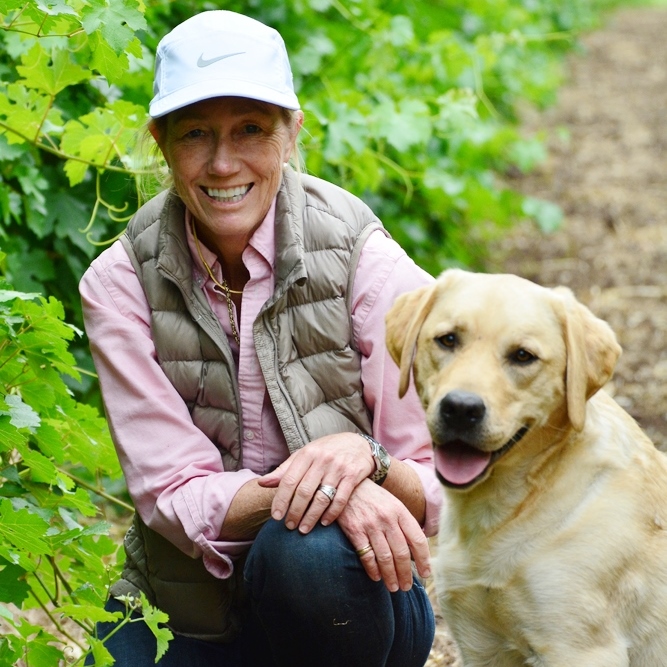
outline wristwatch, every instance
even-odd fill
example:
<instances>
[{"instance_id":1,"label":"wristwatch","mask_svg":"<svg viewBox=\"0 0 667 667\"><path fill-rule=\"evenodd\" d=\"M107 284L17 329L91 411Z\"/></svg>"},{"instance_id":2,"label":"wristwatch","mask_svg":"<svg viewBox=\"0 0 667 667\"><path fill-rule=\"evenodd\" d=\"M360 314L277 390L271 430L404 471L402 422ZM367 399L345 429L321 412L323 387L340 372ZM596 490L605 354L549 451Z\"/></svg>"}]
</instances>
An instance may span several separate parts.
<instances>
[{"instance_id":1,"label":"wristwatch","mask_svg":"<svg viewBox=\"0 0 667 667\"><path fill-rule=\"evenodd\" d=\"M376 464L376 468L375 472L371 474L369 478L377 484L382 486L387 476L391 461L390 457L386 449L372 437L364 433L359 434L368 441L370 445L372 454Z\"/></svg>"}]
</instances>

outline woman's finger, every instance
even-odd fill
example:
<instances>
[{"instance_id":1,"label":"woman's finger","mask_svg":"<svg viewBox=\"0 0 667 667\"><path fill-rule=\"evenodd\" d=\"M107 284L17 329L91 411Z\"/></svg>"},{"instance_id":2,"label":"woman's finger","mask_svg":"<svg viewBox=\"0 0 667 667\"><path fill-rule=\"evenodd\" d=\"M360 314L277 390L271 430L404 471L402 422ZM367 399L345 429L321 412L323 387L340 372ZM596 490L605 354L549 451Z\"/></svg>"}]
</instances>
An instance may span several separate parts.
<instances>
[{"instance_id":1,"label":"woman's finger","mask_svg":"<svg viewBox=\"0 0 667 667\"><path fill-rule=\"evenodd\" d=\"M371 579L378 582L382 579L382 575L375 557L375 551L369 537L368 540L362 545L363 539L358 543L360 546L353 545L355 548L356 553L366 572Z\"/></svg>"},{"instance_id":2,"label":"woman's finger","mask_svg":"<svg viewBox=\"0 0 667 667\"><path fill-rule=\"evenodd\" d=\"M326 481L318 486L318 489L308 509L299 524L299 531L305 534L310 531L319 520L325 526L334 522L344 508L355 486L352 480L345 478L338 483L335 487L333 482ZM323 485L328 495L320 489ZM333 494L333 498L329 497Z\"/></svg>"},{"instance_id":3,"label":"woman's finger","mask_svg":"<svg viewBox=\"0 0 667 667\"><path fill-rule=\"evenodd\" d=\"M300 524L309 507L314 503L322 509L318 516L329 506L329 498L323 493L317 490L320 484L322 478L322 474L318 469L311 467L305 475L299 481L294 491L284 514L285 520L285 525L291 530ZM282 482L278 489L278 493L280 493L282 486ZM284 498L286 501L289 493L285 493ZM276 502L274 497L274 507Z\"/></svg>"},{"instance_id":4,"label":"woman's finger","mask_svg":"<svg viewBox=\"0 0 667 667\"><path fill-rule=\"evenodd\" d=\"M397 524L385 533L385 537L392 554L392 564L398 588L402 590L408 590L412 587L413 581L411 551L406 537Z\"/></svg>"},{"instance_id":5,"label":"woman's finger","mask_svg":"<svg viewBox=\"0 0 667 667\"><path fill-rule=\"evenodd\" d=\"M411 555L412 560L414 560L418 573L421 577L426 578L431 576L431 555L428 540L423 531L410 514L408 516L399 520L401 530L407 541Z\"/></svg>"},{"instance_id":6,"label":"woman's finger","mask_svg":"<svg viewBox=\"0 0 667 667\"><path fill-rule=\"evenodd\" d=\"M281 472L282 476L277 487L278 489L272 503L271 514L274 519L279 520L283 519L290 508L298 488L301 483L310 470L311 466L311 461L306 457L299 457L295 455L285 462L287 464ZM300 497L302 499L306 489L302 489ZM310 483L314 485L317 480Z\"/></svg>"},{"instance_id":7,"label":"woman's finger","mask_svg":"<svg viewBox=\"0 0 667 667\"><path fill-rule=\"evenodd\" d=\"M395 592L399 590L399 579L395 564L394 557L391 547L384 533L378 532L370 536L370 541L373 551L373 556L381 577L387 588L390 592Z\"/></svg>"}]
</instances>

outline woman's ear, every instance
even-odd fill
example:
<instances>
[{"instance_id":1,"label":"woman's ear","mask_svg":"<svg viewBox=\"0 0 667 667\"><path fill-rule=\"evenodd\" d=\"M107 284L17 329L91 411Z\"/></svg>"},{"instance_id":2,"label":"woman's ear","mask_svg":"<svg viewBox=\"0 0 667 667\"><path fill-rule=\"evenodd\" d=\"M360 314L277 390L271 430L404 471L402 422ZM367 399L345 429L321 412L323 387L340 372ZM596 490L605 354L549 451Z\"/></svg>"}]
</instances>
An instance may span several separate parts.
<instances>
[{"instance_id":1,"label":"woman's ear","mask_svg":"<svg viewBox=\"0 0 667 667\"><path fill-rule=\"evenodd\" d=\"M150 120L148 124L148 128L156 143L160 144L160 135L159 130L157 124L154 120Z\"/></svg>"},{"instance_id":2,"label":"woman's ear","mask_svg":"<svg viewBox=\"0 0 667 667\"><path fill-rule=\"evenodd\" d=\"M300 110L295 111L294 126L294 138L296 139L299 133L302 128L304 121L304 113Z\"/></svg>"},{"instance_id":3,"label":"woman's ear","mask_svg":"<svg viewBox=\"0 0 667 667\"><path fill-rule=\"evenodd\" d=\"M169 160L163 146L164 142L164 136L163 136L165 124L159 124L154 120L150 120L148 124L148 129L150 133L153 137L167 163L168 167L170 167Z\"/></svg>"},{"instance_id":4,"label":"woman's ear","mask_svg":"<svg viewBox=\"0 0 667 667\"><path fill-rule=\"evenodd\" d=\"M294 118L292 126L289 128L290 136L290 140L284 158L284 163L288 162L294 150L298 136L302 128L304 121L304 116L303 111L299 110L294 113Z\"/></svg>"}]
</instances>

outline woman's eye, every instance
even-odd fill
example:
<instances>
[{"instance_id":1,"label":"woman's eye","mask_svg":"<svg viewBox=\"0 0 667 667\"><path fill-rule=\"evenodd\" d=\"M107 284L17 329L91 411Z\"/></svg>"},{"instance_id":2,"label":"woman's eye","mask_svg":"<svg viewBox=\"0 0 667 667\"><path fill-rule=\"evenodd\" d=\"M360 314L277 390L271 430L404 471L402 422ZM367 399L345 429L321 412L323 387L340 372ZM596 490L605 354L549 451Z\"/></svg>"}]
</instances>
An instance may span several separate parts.
<instances>
[{"instance_id":1,"label":"woman's eye","mask_svg":"<svg viewBox=\"0 0 667 667\"><path fill-rule=\"evenodd\" d=\"M261 128L258 126L254 124L249 124L244 127L245 134L257 134L261 132Z\"/></svg>"},{"instance_id":2,"label":"woman's eye","mask_svg":"<svg viewBox=\"0 0 667 667\"><path fill-rule=\"evenodd\" d=\"M537 360L536 356L527 350L523 348L519 348L511 355L511 359L517 363L522 364L528 364L532 362Z\"/></svg>"},{"instance_id":3,"label":"woman's eye","mask_svg":"<svg viewBox=\"0 0 667 667\"><path fill-rule=\"evenodd\" d=\"M454 348L458 342L458 338L456 334L452 333L448 333L442 336L441 336L436 339L440 346L449 349Z\"/></svg>"},{"instance_id":4,"label":"woman's eye","mask_svg":"<svg viewBox=\"0 0 667 667\"><path fill-rule=\"evenodd\" d=\"M194 129L187 132L186 135L187 138L198 138L204 135L204 134L203 130L198 129Z\"/></svg>"}]
</instances>

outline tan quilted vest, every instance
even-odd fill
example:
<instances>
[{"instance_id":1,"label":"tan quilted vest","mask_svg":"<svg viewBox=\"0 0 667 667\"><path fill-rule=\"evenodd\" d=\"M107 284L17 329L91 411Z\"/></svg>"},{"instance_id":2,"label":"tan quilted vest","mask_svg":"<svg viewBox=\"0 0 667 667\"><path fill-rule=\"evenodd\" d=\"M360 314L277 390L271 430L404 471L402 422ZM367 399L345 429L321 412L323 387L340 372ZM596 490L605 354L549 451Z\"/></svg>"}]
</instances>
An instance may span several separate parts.
<instances>
[{"instance_id":1,"label":"tan quilted vest","mask_svg":"<svg viewBox=\"0 0 667 667\"><path fill-rule=\"evenodd\" d=\"M362 398L359 353L353 348L350 315L351 289L359 253L368 234L382 225L361 201L332 184L286 169L276 205L276 278L274 294L263 307L253 327L255 346L267 388L290 452L325 434L347 431L371 432L371 419ZM174 193L166 191L146 204L131 221L123 241L143 285L151 311L152 333L161 367L188 406L194 422L219 449L226 471L242 467L242 414L234 364L225 333L210 308L193 269L185 235L183 204ZM208 573L200 559L191 559L144 524L137 515L125 541L127 559L122 579L111 588L113 596L144 592L151 602L170 615L169 625L175 632L213 641L230 641L238 633L243 602L242 563L236 562L233 577L220 581Z\"/></svg>"}]
</instances>

